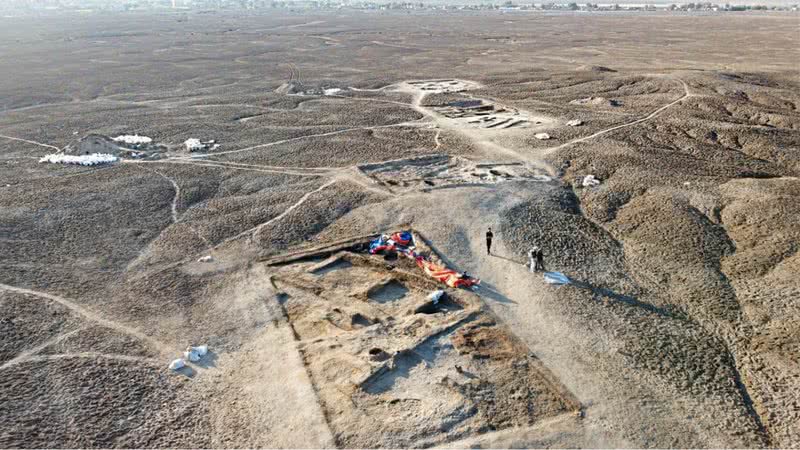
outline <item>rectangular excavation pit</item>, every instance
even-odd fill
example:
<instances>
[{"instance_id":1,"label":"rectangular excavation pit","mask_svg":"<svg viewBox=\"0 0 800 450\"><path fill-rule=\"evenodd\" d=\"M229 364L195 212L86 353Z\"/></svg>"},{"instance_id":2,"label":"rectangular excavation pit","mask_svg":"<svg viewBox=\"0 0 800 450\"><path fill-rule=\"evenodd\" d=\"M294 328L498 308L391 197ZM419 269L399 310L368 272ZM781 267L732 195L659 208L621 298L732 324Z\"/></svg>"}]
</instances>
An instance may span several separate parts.
<instances>
[{"instance_id":1,"label":"rectangular excavation pit","mask_svg":"<svg viewBox=\"0 0 800 450\"><path fill-rule=\"evenodd\" d=\"M387 303L404 298L409 291L403 283L395 279L389 279L370 288L367 292L367 297L372 301L380 303Z\"/></svg>"},{"instance_id":2,"label":"rectangular excavation pit","mask_svg":"<svg viewBox=\"0 0 800 450\"><path fill-rule=\"evenodd\" d=\"M332 256L323 266L348 262L351 266L344 270L309 273L309 268L321 263L301 261L281 266L274 278L275 286L282 292L281 303L298 340L299 349L338 447L376 448L381 447L425 447L438 445L496 430L530 426L545 418L579 410L579 403L552 375L515 335L490 312L474 292L447 288L444 297L435 304L427 298L430 292L444 286L417 275L412 261L402 258L389 266L382 258L345 251ZM376 292L402 285L403 294L388 301L374 298ZM414 238L420 251L429 251L421 238Z\"/></svg>"},{"instance_id":3,"label":"rectangular excavation pit","mask_svg":"<svg viewBox=\"0 0 800 450\"><path fill-rule=\"evenodd\" d=\"M524 112L508 107L501 106L484 100L472 99L452 101L446 105L434 106L433 110L447 118L455 120L467 125L487 129L502 129L521 126L527 126L531 121L530 117Z\"/></svg>"},{"instance_id":4,"label":"rectangular excavation pit","mask_svg":"<svg viewBox=\"0 0 800 450\"><path fill-rule=\"evenodd\" d=\"M492 164L479 164L466 158L441 155L434 155L425 157L402 159L381 163L361 165L359 169L379 183L390 187L394 192L406 191L425 190L481 184L494 184L511 181L540 180L541 175L524 165Z\"/></svg>"},{"instance_id":5,"label":"rectangular excavation pit","mask_svg":"<svg viewBox=\"0 0 800 450\"><path fill-rule=\"evenodd\" d=\"M318 275L323 275L329 272L346 269L353 266L352 264L340 254L336 254L318 263L307 269L307 273L310 273Z\"/></svg>"}]
</instances>

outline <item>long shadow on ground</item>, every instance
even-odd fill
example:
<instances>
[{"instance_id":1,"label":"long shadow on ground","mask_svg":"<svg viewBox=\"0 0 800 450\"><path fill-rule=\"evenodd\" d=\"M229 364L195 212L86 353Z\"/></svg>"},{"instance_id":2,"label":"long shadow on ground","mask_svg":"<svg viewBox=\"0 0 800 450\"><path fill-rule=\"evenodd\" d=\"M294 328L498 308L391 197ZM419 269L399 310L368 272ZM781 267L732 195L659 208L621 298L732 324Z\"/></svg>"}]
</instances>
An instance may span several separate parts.
<instances>
[{"instance_id":1,"label":"long shadow on ground","mask_svg":"<svg viewBox=\"0 0 800 450\"><path fill-rule=\"evenodd\" d=\"M652 313L662 316L672 318L676 318L675 312L669 309L656 306L646 302L643 302L633 297L618 293L610 289L597 286L585 281L580 281L572 279L572 284L576 287L589 290L602 297L644 309Z\"/></svg>"}]
</instances>

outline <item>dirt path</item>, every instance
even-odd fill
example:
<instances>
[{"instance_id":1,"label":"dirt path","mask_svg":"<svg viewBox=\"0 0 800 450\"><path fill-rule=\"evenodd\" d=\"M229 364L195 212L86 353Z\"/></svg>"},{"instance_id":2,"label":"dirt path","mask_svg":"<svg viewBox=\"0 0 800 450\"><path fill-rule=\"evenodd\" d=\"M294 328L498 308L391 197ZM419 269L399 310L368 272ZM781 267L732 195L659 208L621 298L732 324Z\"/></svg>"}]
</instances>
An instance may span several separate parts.
<instances>
[{"instance_id":1,"label":"dirt path","mask_svg":"<svg viewBox=\"0 0 800 450\"><path fill-rule=\"evenodd\" d=\"M506 249L501 239L496 240L493 257L487 255L482 236L488 226L496 226L500 212L518 202L545 194L530 183L508 183L476 192L470 188L457 188L439 192L437 200L427 200L420 194L389 200L384 209L392 211L392 216L382 220L387 223L413 219L414 226L434 242L457 270L465 270L484 280L479 293L495 313L499 315L559 379L586 407L586 419L557 433L559 446L631 447L646 442L670 442L678 435L687 435L698 425L713 420L713 411L702 417L686 418L703 408L688 398L661 391L639 379L624 376L625 360L614 351L623 345L616 341L612 330L586 330L558 312L553 294L557 287L546 284L540 274L531 274L523 261L514 260L519 249ZM539 152L524 153L501 145L482 135L453 125L422 105L426 93L417 90L412 104L414 108L442 128L460 133L487 152L501 154L534 167L546 167ZM660 107L645 117L574 140L560 147L589 140L621 128L628 127L651 120L690 96L688 88L681 80L685 92L683 96ZM726 442L722 436L713 436L709 430L708 442ZM448 213L443 218L436 205L448 204ZM517 430L504 433L520 437L531 430Z\"/></svg>"},{"instance_id":2,"label":"dirt path","mask_svg":"<svg viewBox=\"0 0 800 450\"><path fill-rule=\"evenodd\" d=\"M205 162L229 166L233 168L254 168L268 170L280 171L284 172L289 171L300 173L306 175L324 175L329 173L329 172L341 169L340 167L308 167L286 166L278 166L242 163L226 161L222 161L210 159L206 159L199 161L188 158L180 157L175 158L171 158L168 160L185 161L191 161L197 163L205 163Z\"/></svg>"},{"instance_id":3,"label":"dirt path","mask_svg":"<svg viewBox=\"0 0 800 450\"><path fill-rule=\"evenodd\" d=\"M367 130L373 130L385 128L408 126L416 126L420 124L412 122L401 122L403 123L365 127L357 127L316 134L300 136L293 138L286 139L233 150L190 156L193 159L198 159L242 152L254 150L311 138L331 136L354 131Z\"/></svg>"},{"instance_id":4,"label":"dirt path","mask_svg":"<svg viewBox=\"0 0 800 450\"><path fill-rule=\"evenodd\" d=\"M328 188L333 184L340 181L348 181L376 194L388 197L393 197L397 195L386 187L379 184L360 170L358 166L347 166L343 167L309 168L310 172L302 175L313 177L326 177L330 180L313 191L307 192L296 202L279 215L255 227L243 231L237 234L224 239L217 244L213 244L209 241L186 222L192 231L206 244L206 248L201 252L194 254L168 266L182 265L195 259L198 254L208 254L224 245L248 235L254 235L267 226L281 219L307 201L309 197ZM206 167L214 167L244 170L264 171L271 173L295 174L296 172L276 170L260 170L257 165L246 165L254 167L236 167L225 164L215 165L204 164L199 162L180 159L169 159L154 161L130 161L129 163L136 164L149 163L153 164L162 163L185 164ZM176 196L180 194L176 185ZM274 168L280 168L275 166L266 166ZM173 221L178 224L178 219ZM177 204L174 199L173 205Z\"/></svg>"},{"instance_id":5,"label":"dirt path","mask_svg":"<svg viewBox=\"0 0 800 450\"><path fill-rule=\"evenodd\" d=\"M370 43L381 46L410 50L426 50L423 48L419 47L409 46L398 44L386 43L386 42L374 40L375 41L370 41Z\"/></svg>"},{"instance_id":6,"label":"dirt path","mask_svg":"<svg viewBox=\"0 0 800 450\"><path fill-rule=\"evenodd\" d=\"M386 187L380 184L368 176L357 166L350 166L337 171L331 175L336 180L348 181L358 185L364 189L379 195L392 197L397 195Z\"/></svg>"},{"instance_id":7,"label":"dirt path","mask_svg":"<svg viewBox=\"0 0 800 450\"><path fill-rule=\"evenodd\" d=\"M541 170L551 177L555 176L556 170L542 159L542 157L569 146L596 138L620 129L646 122L654 118L664 111L676 105L692 95L687 84L682 79L676 79L683 87L684 93L680 98L660 107L645 117L623 124L614 126L583 137L574 139L558 146L547 148L533 155L532 153L507 147L492 140L492 135L479 130L457 125L452 121L436 113L421 104L428 93L406 82L399 83L395 88L399 91L409 93L413 95L411 107L424 116L432 120L441 129L447 129L463 135L479 148L491 155L499 154L523 162L530 167ZM439 143L438 132L435 139L438 149ZM480 99L470 95L469 98Z\"/></svg>"},{"instance_id":8,"label":"dirt path","mask_svg":"<svg viewBox=\"0 0 800 450\"><path fill-rule=\"evenodd\" d=\"M234 352L226 352L220 355L218 376L198 379L202 383L210 383L218 393L210 404L209 420L218 433L212 433L212 448L231 447L231 441L219 439L229 430L236 432L236 446L254 448L334 448L335 442L307 371L292 328L282 310L269 273L264 266L253 266L252 276L234 287L230 297L235 307L251 311L256 304L258 313L269 326L261 327L251 339Z\"/></svg>"},{"instance_id":9,"label":"dirt path","mask_svg":"<svg viewBox=\"0 0 800 450\"><path fill-rule=\"evenodd\" d=\"M423 101L428 93L406 82L397 85L397 91L409 93L413 95L411 107L416 111L432 121L438 128L448 130L460 134L468 139L489 157L500 155L515 161L524 163L530 169L541 171L551 177L555 175L556 170L548 164L537 157L532 157L529 153L516 150L497 143L492 140L493 136L480 130L462 126L422 105ZM436 139L438 144L438 135Z\"/></svg>"},{"instance_id":10,"label":"dirt path","mask_svg":"<svg viewBox=\"0 0 800 450\"><path fill-rule=\"evenodd\" d=\"M107 354L96 352L81 352L79 353L72 353L49 355L39 355L28 358L28 361L51 361L60 359L77 358L107 359L131 362L144 363L150 365L155 365L159 366L163 364L159 359L126 355L114 354Z\"/></svg>"},{"instance_id":11,"label":"dirt path","mask_svg":"<svg viewBox=\"0 0 800 450\"><path fill-rule=\"evenodd\" d=\"M241 167L214 161L201 161L182 159L175 159L168 159L148 161L132 160L123 160L122 163L127 164L176 164L191 165L203 167L212 167L232 170L236 170L289 175L315 177L320 175L312 172L299 172L287 170L282 170L262 169L255 167Z\"/></svg>"},{"instance_id":12,"label":"dirt path","mask_svg":"<svg viewBox=\"0 0 800 450\"><path fill-rule=\"evenodd\" d=\"M333 179L318 188L303 195L297 202L290 206L279 215L257 226L242 232L236 235L226 239L213 247L216 248L224 244L248 235L256 235L263 228L275 222L280 220L307 201L310 196L326 189L338 180Z\"/></svg>"},{"instance_id":13,"label":"dirt path","mask_svg":"<svg viewBox=\"0 0 800 450\"><path fill-rule=\"evenodd\" d=\"M0 134L0 138L22 142L34 145L51 149L57 152L61 152L62 149L52 145L39 142L10 136Z\"/></svg>"},{"instance_id":14,"label":"dirt path","mask_svg":"<svg viewBox=\"0 0 800 450\"><path fill-rule=\"evenodd\" d=\"M150 169L141 165L135 167L138 167L158 175L171 183L175 193L171 205L172 224L178 224L180 221L179 211L178 213L181 192L180 187L176 181L156 169ZM183 224L187 226L193 234L194 234L207 246L213 245L195 228L188 222L183 221Z\"/></svg>"},{"instance_id":15,"label":"dirt path","mask_svg":"<svg viewBox=\"0 0 800 450\"><path fill-rule=\"evenodd\" d=\"M25 362L29 360L42 350L63 340L77 333L84 331L87 327L84 326L68 332L60 334L31 349L22 352L15 357L0 365L0 370Z\"/></svg>"},{"instance_id":16,"label":"dirt path","mask_svg":"<svg viewBox=\"0 0 800 450\"><path fill-rule=\"evenodd\" d=\"M144 169L152 172L158 175L169 182L170 182L173 187L175 193L171 205L172 222L177 224L179 219L178 210L178 205L180 197L180 188L176 181L170 178L161 172L156 169L150 169L145 167L141 167Z\"/></svg>"},{"instance_id":17,"label":"dirt path","mask_svg":"<svg viewBox=\"0 0 800 450\"><path fill-rule=\"evenodd\" d=\"M385 229L393 224L413 221L414 227L432 242L436 251L445 256L445 262L456 270L468 272L483 280L478 293L486 303L580 402L584 406L585 418L565 424L566 429L549 434L551 430L520 429L503 431L497 437L501 442L518 440L518 446L526 447L543 437L555 447L642 447L647 443L694 442L701 446L720 446L737 440L720 434L711 424L725 416L728 405L714 405L655 383L647 374L634 371L621 351L628 345L617 328L591 328L565 311L555 294L558 289L572 289L545 284L542 274L531 274L518 254L520 249L506 248L501 235L494 241L493 256L487 256L483 235L488 226L497 227L500 214L520 202L547 195L545 184L521 181L485 188L461 187L438 191L435 198L427 194L413 194L388 200L382 208L364 208L358 213L372 228ZM615 313L609 308L609 321L616 324ZM490 433L481 437L493 441L495 433ZM706 430L701 437L695 432L699 428Z\"/></svg>"},{"instance_id":18,"label":"dirt path","mask_svg":"<svg viewBox=\"0 0 800 450\"><path fill-rule=\"evenodd\" d=\"M63 297L39 291L16 287L4 284L0 284L0 290L29 295L55 302L88 320L94 322L107 328L132 336L152 346L152 348L165 355L172 354L176 352L171 348L153 338L144 332L120 322L108 319L99 314Z\"/></svg>"},{"instance_id":19,"label":"dirt path","mask_svg":"<svg viewBox=\"0 0 800 450\"><path fill-rule=\"evenodd\" d=\"M677 99L657 109L648 115L640 119L605 129L585 137L577 138L558 146L545 149L539 154L543 155L547 155L559 150L577 143L584 142L617 130L646 122L654 118L662 112L681 102L687 98L693 96L690 92L688 85L682 80L678 79L684 89L684 95Z\"/></svg>"},{"instance_id":20,"label":"dirt path","mask_svg":"<svg viewBox=\"0 0 800 450\"><path fill-rule=\"evenodd\" d=\"M61 359L78 358L106 359L130 362L142 363L153 366L161 366L163 362L155 358L150 358L117 354L107 354L96 352L81 352L79 353L71 353L48 355L30 355L23 358L16 358L0 366L0 370L20 364L28 362L48 362ZM42 347L37 350L39 351L45 347Z\"/></svg>"},{"instance_id":21,"label":"dirt path","mask_svg":"<svg viewBox=\"0 0 800 450\"><path fill-rule=\"evenodd\" d=\"M379 103L390 104L408 108L412 107L410 104L402 102L389 100L384 100L372 98L365 98L349 96L339 95L334 94L332 95L326 95L325 97L339 98L354 101L358 101L375 103ZM364 91L362 90L355 90L358 91Z\"/></svg>"}]
</instances>

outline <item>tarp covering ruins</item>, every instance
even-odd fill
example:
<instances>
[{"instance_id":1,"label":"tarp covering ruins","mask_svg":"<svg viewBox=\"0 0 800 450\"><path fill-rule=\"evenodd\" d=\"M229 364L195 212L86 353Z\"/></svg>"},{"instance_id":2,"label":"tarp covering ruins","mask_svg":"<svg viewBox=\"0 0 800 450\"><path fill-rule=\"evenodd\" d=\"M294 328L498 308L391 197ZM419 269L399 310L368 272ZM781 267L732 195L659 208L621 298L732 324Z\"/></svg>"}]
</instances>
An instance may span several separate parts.
<instances>
[{"instance_id":1,"label":"tarp covering ruins","mask_svg":"<svg viewBox=\"0 0 800 450\"><path fill-rule=\"evenodd\" d=\"M412 233L407 231L393 233L391 236L383 234L370 242L369 253L376 254L387 252L397 252L398 255L402 255L415 260L416 264L429 276L434 278L452 288L471 288L480 284L480 280L469 276L465 273L461 273L430 261L429 259L415 251L415 246Z\"/></svg>"}]
</instances>

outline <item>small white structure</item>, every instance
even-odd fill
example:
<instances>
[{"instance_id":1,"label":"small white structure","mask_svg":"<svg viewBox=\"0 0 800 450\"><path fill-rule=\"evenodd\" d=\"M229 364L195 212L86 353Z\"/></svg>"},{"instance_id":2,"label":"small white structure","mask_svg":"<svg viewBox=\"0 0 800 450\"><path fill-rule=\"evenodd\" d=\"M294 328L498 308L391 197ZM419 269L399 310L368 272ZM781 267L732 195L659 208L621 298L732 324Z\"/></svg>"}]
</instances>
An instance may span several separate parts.
<instances>
[{"instance_id":1,"label":"small white structure","mask_svg":"<svg viewBox=\"0 0 800 450\"><path fill-rule=\"evenodd\" d=\"M122 142L126 144L137 146L143 145L147 145L152 143L152 138L145 136L140 136L137 134L133 135L121 135L111 139L116 142Z\"/></svg>"},{"instance_id":2,"label":"small white structure","mask_svg":"<svg viewBox=\"0 0 800 450\"><path fill-rule=\"evenodd\" d=\"M185 359L191 362L196 362L200 360L200 356L196 350L193 347L189 346L186 351L184 351L183 355Z\"/></svg>"},{"instance_id":3,"label":"small white structure","mask_svg":"<svg viewBox=\"0 0 800 450\"><path fill-rule=\"evenodd\" d=\"M198 259L198 262L209 262L213 261L213 257L211 255L207 255Z\"/></svg>"},{"instance_id":4,"label":"small white structure","mask_svg":"<svg viewBox=\"0 0 800 450\"><path fill-rule=\"evenodd\" d=\"M204 356L208 353L208 345L202 345L195 347L191 346L187 347L186 351L183 351L184 359L191 362L196 362L200 360Z\"/></svg>"},{"instance_id":5,"label":"small white structure","mask_svg":"<svg viewBox=\"0 0 800 450\"><path fill-rule=\"evenodd\" d=\"M194 138L189 138L191 139L186 140L184 144L189 152L193 152L205 150L206 146L198 139Z\"/></svg>"},{"instance_id":6,"label":"small white structure","mask_svg":"<svg viewBox=\"0 0 800 450\"><path fill-rule=\"evenodd\" d=\"M551 138L549 134L545 133L537 133L533 136L537 139L542 140L548 140Z\"/></svg>"},{"instance_id":7,"label":"small white structure","mask_svg":"<svg viewBox=\"0 0 800 450\"><path fill-rule=\"evenodd\" d=\"M220 145L214 140L206 141L202 141L196 138L190 138L185 141L184 144L188 152L197 152L211 150L216 150Z\"/></svg>"},{"instance_id":8,"label":"small white structure","mask_svg":"<svg viewBox=\"0 0 800 450\"><path fill-rule=\"evenodd\" d=\"M175 371L179 370L185 367L185 363L183 359L179 358L172 361L169 365L169 369Z\"/></svg>"},{"instance_id":9,"label":"small white structure","mask_svg":"<svg viewBox=\"0 0 800 450\"><path fill-rule=\"evenodd\" d=\"M444 290L437 290L430 293L427 297L427 299L433 302L434 305L438 304L438 303L445 293Z\"/></svg>"},{"instance_id":10,"label":"small white structure","mask_svg":"<svg viewBox=\"0 0 800 450\"><path fill-rule=\"evenodd\" d=\"M582 181L582 186L585 187L591 187L600 185L600 180L598 180L595 176L590 174L585 176Z\"/></svg>"},{"instance_id":11,"label":"small white structure","mask_svg":"<svg viewBox=\"0 0 800 450\"><path fill-rule=\"evenodd\" d=\"M583 125L583 123L581 120L577 119L573 120L571 120L567 122L567 125L573 127L575 127Z\"/></svg>"},{"instance_id":12,"label":"small white structure","mask_svg":"<svg viewBox=\"0 0 800 450\"><path fill-rule=\"evenodd\" d=\"M202 346L193 347L193 350L201 357L206 355L208 351L208 346L206 345L200 345Z\"/></svg>"},{"instance_id":13,"label":"small white structure","mask_svg":"<svg viewBox=\"0 0 800 450\"><path fill-rule=\"evenodd\" d=\"M111 154L97 153L86 155L67 155L63 153L47 154L38 161L41 163L66 164L82 165L85 166L91 166L116 162L119 158Z\"/></svg>"}]
</instances>

